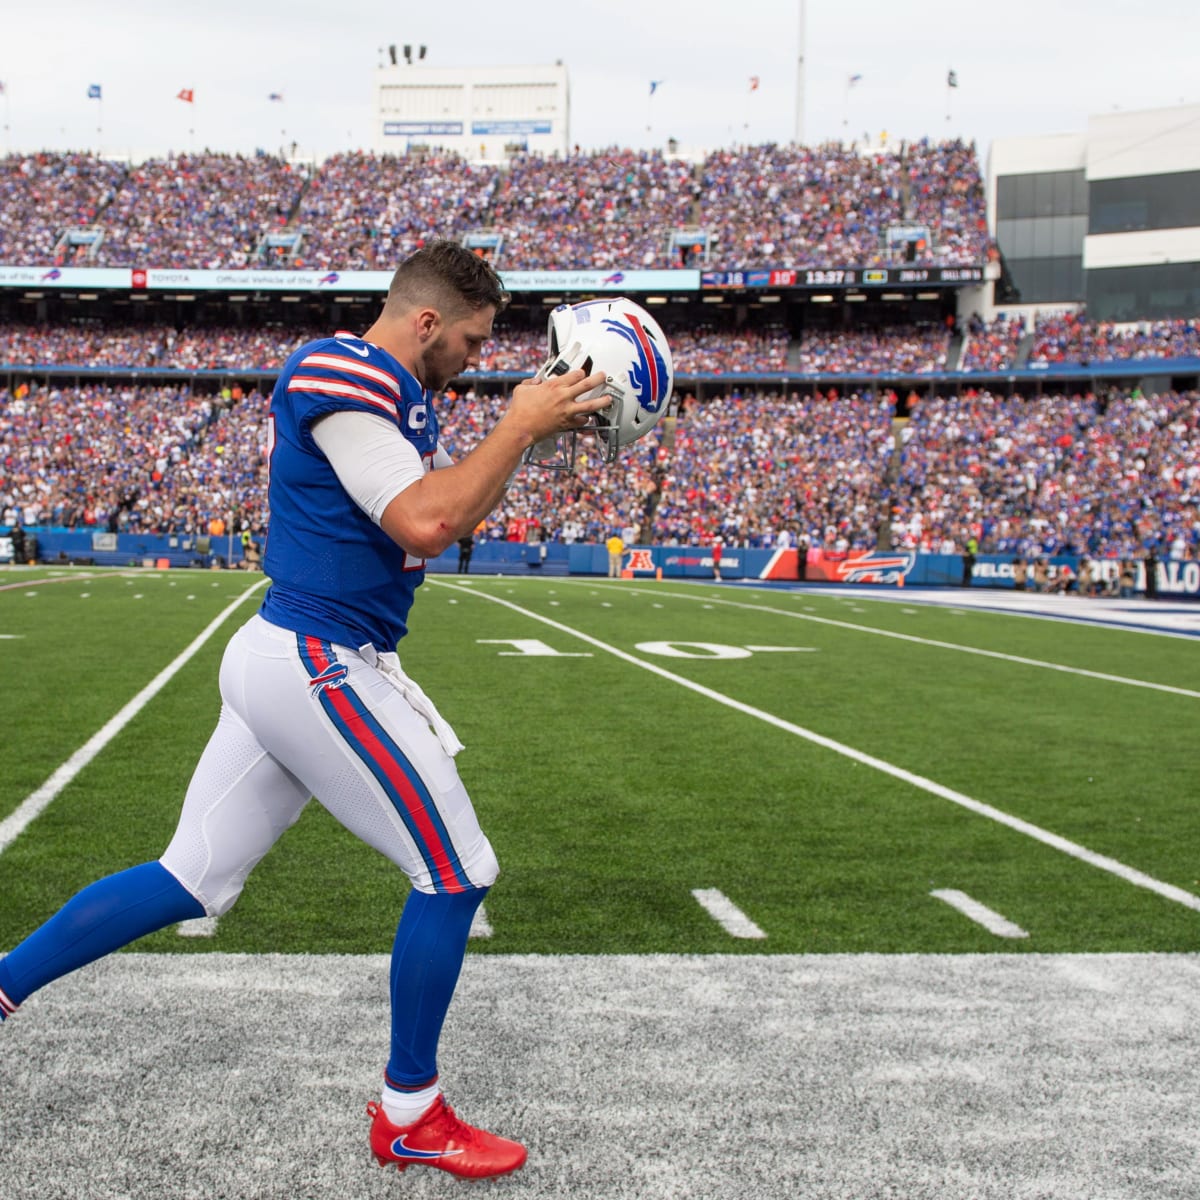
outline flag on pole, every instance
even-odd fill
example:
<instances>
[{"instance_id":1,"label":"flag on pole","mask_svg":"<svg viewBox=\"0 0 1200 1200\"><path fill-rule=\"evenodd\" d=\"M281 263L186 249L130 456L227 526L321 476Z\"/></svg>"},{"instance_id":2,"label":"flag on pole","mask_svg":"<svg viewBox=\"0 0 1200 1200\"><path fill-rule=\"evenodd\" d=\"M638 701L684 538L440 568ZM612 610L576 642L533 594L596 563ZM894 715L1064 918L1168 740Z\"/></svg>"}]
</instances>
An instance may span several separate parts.
<instances>
[{"instance_id":1,"label":"flag on pole","mask_svg":"<svg viewBox=\"0 0 1200 1200\"><path fill-rule=\"evenodd\" d=\"M194 89L189 88L185 88L180 90L177 95L177 99L189 103L194 103Z\"/></svg>"},{"instance_id":2,"label":"flag on pole","mask_svg":"<svg viewBox=\"0 0 1200 1200\"><path fill-rule=\"evenodd\" d=\"M93 84L88 86L87 97L89 99L102 100L102 92L101 85Z\"/></svg>"},{"instance_id":3,"label":"flag on pole","mask_svg":"<svg viewBox=\"0 0 1200 1200\"><path fill-rule=\"evenodd\" d=\"M6 86L4 81L0 79L0 95L4 95L6 90Z\"/></svg>"},{"instance_id":4,"label":"flag on pole","mask_svg":"<svg viewBox=\"0 0 1200 1200\"><path fill-rule=\"evenodd\" d=\"M654 96L655 92L665 81L661 80L651 80L649 86L649 96Z\"/></svg>"},{"instance_id":5,"label":"flag on pole","mask_svg":"<svg viewBox=\"0 0 1200 1200\"><path fill-rule=\"evenodd\" d=\"M751 75L749 81L749 89L751 93L759 89L760 83L760 77L756 75Z\"/></svg>"},{"instance_id":6,"label":"flag on pole","mask_svg":"<svg viewBox=\"0 0 1200 1200\"><path fill-rule=\"evenodd\" d=\"M948 71L946 83L949 88L958 88L957 72L952 69Z\"/></svg>"},{"instance_id":7,"label":"flag on pole","mask_svg":"<svg viewBox=\"0 0 1200 1200\"><path fill-rule=\"evenodd\" d=\"M284 98L282 93L277 92L273 92L268 95L268 100L272 102L282 102Z\"/></svg>"},{"instance_id":8,"label":"flag on pole","mask_svg":"<svg viewBox=\"0 0 1200 1200\"><path fill-rule=\"evenodd\" d=\"M852 87L858 84L863 79L863 75L860 73L856 73L849 76L848 85Z\"/></svg>"}]
</instances>

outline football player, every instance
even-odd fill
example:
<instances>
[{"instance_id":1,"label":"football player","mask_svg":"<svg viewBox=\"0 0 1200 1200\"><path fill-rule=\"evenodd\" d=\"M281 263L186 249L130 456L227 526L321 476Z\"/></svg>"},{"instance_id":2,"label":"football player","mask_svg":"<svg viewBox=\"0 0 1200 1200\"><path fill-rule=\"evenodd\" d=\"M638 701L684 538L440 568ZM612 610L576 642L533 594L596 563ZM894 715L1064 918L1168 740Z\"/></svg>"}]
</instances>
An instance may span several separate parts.
<instances>
[{"instance_id":1,"label":"football player","mask_svg":"<svg viewBox=\"0 0 1200 1200\"><path fill-rule=\"evenodd\" d=\"M457 464L440 448L434 398L459 373L478 364L480 350L508 297L492 267L458 243L437 240L413 255L396 270L380 318L362 337L343 332L302 346L288 359L273 391L268 418L270 524L263 567L272 581L259 612L231 638L220 667L221 712L214 732L195 769L174 837L162 857L91 884L0 962L0 1018L48 982L155 930L189 918L221 915L235 903L251 870L314 796L345 826L389 858L412 881L394 941L391 969L391 1047L381 1098L369 1104L371 1149L381 1166L423 1164L469 1178L504 1174L524 1164L524 1147L459 1121L442 1096L436 1063L440 1030L460 972L473 915L499 872L453 761L462 744L421 688L404 673L396 653L425 564L475 529L502 497L507 481L534 443L587 426L592 413L611 404L603 373L574 369L517 385L505 414L478 447Z\"/></svg>"}]
</instances>

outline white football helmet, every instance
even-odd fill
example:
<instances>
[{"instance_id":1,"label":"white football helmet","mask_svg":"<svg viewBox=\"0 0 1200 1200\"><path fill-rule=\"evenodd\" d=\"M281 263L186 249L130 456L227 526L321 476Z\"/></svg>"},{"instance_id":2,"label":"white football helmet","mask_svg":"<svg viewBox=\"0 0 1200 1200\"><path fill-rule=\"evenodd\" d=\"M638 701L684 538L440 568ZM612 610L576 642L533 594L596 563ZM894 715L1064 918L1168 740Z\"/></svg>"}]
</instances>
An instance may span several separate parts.
<instances>
[{"instance_id":1,"label":"white football helmet","mask_svg":"<svg viewBox=\"0 0 1200 1200\"><path fill-rule=\"evenodd\" d=\"M621 449L645 435L665 413L673 393L674 380L672 356L665 335L656 320L639 305L624 297L588 301L555 307L548 319L549 356L536 377L542 379L582 367L588 374L602 369L607 377L604 385L580 397L581 401L604 395L612 396L611 405L595 413L587 425L541 441L525 452L524 461L550 469L572 470L579 436L597 437L604 449L604 463L615 461Z\"/></svg>"}]
</instances>

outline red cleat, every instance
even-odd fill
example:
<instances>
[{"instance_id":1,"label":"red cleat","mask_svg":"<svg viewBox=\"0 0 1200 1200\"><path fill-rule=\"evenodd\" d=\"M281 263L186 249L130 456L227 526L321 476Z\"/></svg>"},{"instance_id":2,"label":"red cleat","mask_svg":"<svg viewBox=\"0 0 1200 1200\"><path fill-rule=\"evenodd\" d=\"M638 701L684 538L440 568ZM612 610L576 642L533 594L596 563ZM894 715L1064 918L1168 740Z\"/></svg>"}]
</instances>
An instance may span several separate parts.
<instances>
[{"instance_id":1,"label":"red cleat","mask_svg":"<svg viewBox=\"0 0 1200 1200\"><path fill-rule=\"evenodd\" d=\"M526 1160L527 1152L520 1144L471 1126L458 1119L441 1095L417 1121L407 1126L396 1126L389 1121L380 1103L373 1101L367 1105L367 1114L372 1117L370 1141L372 1151L381 1168L394 1164L399 1172L414 1164L432 1166L460 1177L483 1178L507 1174L521 1167Z\"/></svg>"}]
</instances>

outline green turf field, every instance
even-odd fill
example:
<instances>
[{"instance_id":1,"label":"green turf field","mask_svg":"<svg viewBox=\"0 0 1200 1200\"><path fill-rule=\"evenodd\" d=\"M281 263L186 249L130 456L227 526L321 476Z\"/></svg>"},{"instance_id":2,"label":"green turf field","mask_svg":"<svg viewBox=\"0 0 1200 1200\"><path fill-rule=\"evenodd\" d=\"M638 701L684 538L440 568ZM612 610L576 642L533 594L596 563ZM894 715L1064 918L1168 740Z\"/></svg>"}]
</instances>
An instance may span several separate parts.
<instances>
[{"instance_id":1,"label":"green turf field","mask_svg":"<svg viewBox=\"0 0 1200 1200\"><path fill-rule=\"evenodd\" d=\"M492 936L471 941L479 953L701 953L1194 951L1200 948L1197 857L1195 733L1200 717L1200 641L1001 614L833 595L663 582L432 576L419 595L402 657L468 746L457 762L501 861L503 875L485 903ZM53 576L45 571L0 574L0 655L4 685L0 819L10 816L261 577L205 572L91 572ZM217 716L216 670L226 637L257 607L259 592L248 598L0 855L0 948L10 946L92 878L159 855L169 838L191 768ZM314 803L252 876L238 905L203 939L165 930L137 944L144 951L387 952L406 884L388 863L344 832ZM960 890L1029 934L1000 938L929 893ZM695 889L719 890L766 936L735 938L696 901Z\"/></svg>"}]
</instances>

